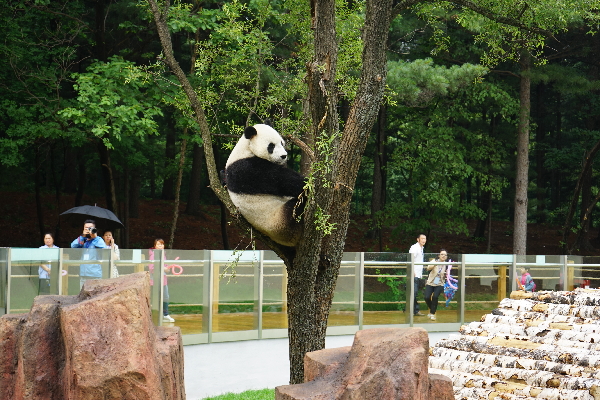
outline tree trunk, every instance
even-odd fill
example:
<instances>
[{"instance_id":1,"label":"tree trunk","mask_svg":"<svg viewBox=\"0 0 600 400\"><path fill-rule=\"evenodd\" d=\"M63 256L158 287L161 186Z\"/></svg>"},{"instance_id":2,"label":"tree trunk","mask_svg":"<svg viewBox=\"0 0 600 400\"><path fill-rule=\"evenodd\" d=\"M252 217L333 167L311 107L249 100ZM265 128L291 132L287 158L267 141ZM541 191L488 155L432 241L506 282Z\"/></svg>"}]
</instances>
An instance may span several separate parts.
<instances>
[{"instance_id":1,"label":"tree trunk","mask_svg":"<svg viewBox=\"0 0 600 400\"><path fill-rule=\"evenodd\" d=\"M379 1L368 1L366 5L365 23L362 32L364 44L360 84L338 145L334 146L333 192L329 193L328 188L316 185L311 208L305 214L305 234L299 245L295 259L288 266L288 316L290 343L290 384L303 382L303 357L306 352L323 348L328 318L344 246L349 219L350 205L361 157L364 152L370 131L376 118L382 100L386 77L386 48L391 12L391 0ZM328 66L321 69L323 81L315 85L316 75L309 74L309 95L311 106L318 105L318 93L326 93L330 96L327 102L327 124L337 124L336 111L332 98L335 93L332 88L337 54L334 27L335 7L332 1L315 1L314 6L315 28L315 64ZM319 242L319 233L313 227L315 223L315 210L328 204L329 221L336 228ZM331 125L329 132L335 133L335 125ZM313 125L318 124L321 120L313 119ZM317 110L313 110L312 116L318 115ZM321 90L320 85L325 85L325 91ZM323 56L325 62L317 62ZM319 262L315 271L315 260Z\"/></svg>"},{"instance_id":2,"label":"tree trunk","mask_svg":"<svg viewBox=\"0 0 600 400\"><path fill-rule=\"evenodd\" d=\"M130 234L130 227L129 223L131 203L131 176L130 169L128 163L125 163L125 177L124 175L125 183L124 193L125 195L123 211L122 215L123 217L122 221L125 227L123 231L121 246L124 248L129 248Z\"/></svg>"},{"instance_id":3,"label":"tree trunk","mask_svg":"<svg viewBox=\"0 0 600 400\"><path fill-rule=\"evenodd\" d=\"M86 181L86 165L85 158L79 153L77 157L78 159L78 183L74 206L78 206L82 205L83 197Z\"/></svg>"},{"instance_id":4,"label":"tree trunk","mask_svg":"<svg viewBox=\"0 0 600 400\"><path fill-rule=\"evenodd\" d=\"M593 166L593 162L584 177L582 188L582 191L580 207L580 227L583 232L580 236L580 248L590 249L592 247L589 242L589 238L588 234L590 226L590 221L586 212L592 201L592 184Z\"/></svg>"},{"instance_id":5,"label":"tree trunk","mask_svg":"<svg viewBox=\"0 0 600 400\"><path fill-rule=\"evenodd\" d=\"M492 204L493 196L491 192L490 192L489 196L489 200L487 214L487 242L486 253L491 253L492 231Z\"/></svg>"},{"instance_id":6,"label":"tree trunk","mask_svg":"<svg viewBox=\"0 0 600 400\"><path fill-rule=\"evenodd\" d=\"M288 329L290 344L290 383L303 383L303 357L306 352L324 348L328 315L343 252L349 217L349 209L361 158L383 97L386 78L386 45L391 15L391 0L367 1L364 26L362 32L364 45L360 83L342 135L337 130L337 94L335 88L337 53L335 26L335 4L333 0L315 1L312 5L315 38L313 62L308 65L309 105L313 133L323 134L319 139L329 144L328 148L315 154L316 161L330 168L319 168L313 177L315 183L309 196L304 215L305 234L296 249L286 248L259 234L262 240L282 258L288 270ZM189 100L202 135L211 188L233 214L237 213L226 191L220 184L213 152L211 136L203 109L193 88L174 57L167 23L170 2L165 0L161 12L155 0L147 0L153 13L163 50L164 60L176 76ZM328 227L323 221L336 228L323 240L324 233L315 227ZM242 227L250 227L245 219L237 218Z\"/></svg>"},{"instance_id":7,"label":"tree trunk","mask_svg":"<svg viewBox=\"0 0 600 400\"><path fill-rule=\"evenodd\" d=\"M571 229L571 224L575 211L587 174L591 171L594 158L596 154L600 149L600 141L597 141L590 151L585 154L581 172L578 178L566 217L565 223L563 227L562 247L565 252L568 252L569 247L567 244L568 236Z\"/></svg>"},{"instance_id":8,"label":"tree trunk","mask_svg":"<svg viewBox=\"0 0 600 400\"><path fill-rule=\"evenodd\" d=\"M63 189L65 193L76 193L77 189L77 168L76 155L74 150L71 145L66 145L64 152L65 156L64 163L65 172L64 177L64 182Z\"/></svg>"},{"instance_id":9,"label":"tree trunk","mask_svg":"<svg viewBox=\"0 0 600 400\"><path fill-rule=\"evenodd\" d=\"M129 218L139 218L139 210L141 186L141 172L139 168L134 168L130 181L129 200Z\"/></svg>"},{"instance_id":10,"label":"tree trunk","mask_svg":"<svg viewBox=\"0 0 600 400\"><path fill-rule=\"evenodd\" d=\"M167 117L167 127L165 155L165 164L164 173L165 173L162 190L161 198L164 200L174 200L175 196L174 190L175 182L175 168L174 168L176 160L176 138L177 136L173 117L170 113Z\"/></svg>"},{"instance_id":11,"label":"tree trunk","mask_svg":"<svg viewBox=\"0 0 600 400\"><path fill-rule=\"evenodd\" d=\"M173 249L174 239L179 213L180 193L183 172L185 161L185 156L187 145L187 139L183 138L181 146L180 157L178 168L178 173L175 188L174 204L173 217L168 248ZM184 137L187 133L187 127L184 132Z\"/></svg>"},{"instance_id":12,"label":"tree trunk","mask_svg":"<svg viewBox=\"0 0 600 400\"><path fill-rule=\"evenodd\" d=\"M385 205L386 186L387 176L387 170L386 137L386 115L387 108L383 104L379 111L376 131L377 133L374 159L373 178L371 209L371 219L372 229L369 236L374 239L379 238L380 245L378 250L382 252L381 243L381 230L377 218L377 214L384 209Z\"/></svg>"},{"instance_id":13,"label":"tree trunk","mask_svg":"<svg viewBox=\"0 0 600 400\"><path fill-rule=\"evenodd\" d=\"M186 208L186 214L197 216L201 215L200 205L202 181L202 173L204 161L204 153L202 147L198 143L194 143L193 150L193 156L189 187L189 191Z\"/></svg>"},{"instance_id":14,"label":"tree trunk","mask_svg":"<svg viewBox=\"0 0 600 400\"><path fill-rule=\"evenodd\" d=\"M223 202L219 202L220 208L220 224L222 240L223 250L230 250L230 247L228 239L227 228L227 211L225 206Z\"/></svg>"},{"instance_id":15,"label":"tree trunk","mask_svg":"<svg viewBox=\"0 0 600 400\"><path fill-rule=\"evenodd\" d=\"M545 222L545 214L546 192L545 188L546 184L545 179L545 171L544 162L545 158L544 141L546 133L546 126L545 122L546 118L546 111L544 97L545 89L545 85L542 83L537 86L537 95L536 120L537 120L535 153L536 161L536 197L537 201L536 208L536 222L541 223Z\"/></svg>"},{"instance_id":16,"label":"tree trunk","mask_svg":"<svg viewBox=\"0 0 600 400\"><path fill-rule=\"evenodd\" d=\"M110 155L109 151L101 140L98 143L98 149L100 158L100 162L102 170L106 201L107 203L107 208L114 213L118 214L117 202L116 197L115 185L113 177L113 172L111 166Z\"/></svg>"},{"instance_id":17,"label":"tree trunk","mask_svg":"<svg viewBox=\"0 0 600 400\"><path fill-rule=\"evenodd\" d=\"M528 184L529 156L530 107L530 87L531 79L530 75L531 65L531 57L525 49L522 53L521 64L520 93L520 111L517 138L517 151L515 185L513 254L526 255L527 233Z\"/></svg>"},{"instance_id":18,"label":"tree trunk","mask_svg":"<svg viewBox=\"0 0 600 400\"><path fill-rule=\"evenodd\" d=\"M42 171L43 171L40 154L40 147L41 146L37 145L35 151L35 163L34 180L35 194L36 204L36 208L40 238L42 238L45 233L44 215L43 208L43 201L41 197L41 187Z\"/></svg>"}]
</instances>

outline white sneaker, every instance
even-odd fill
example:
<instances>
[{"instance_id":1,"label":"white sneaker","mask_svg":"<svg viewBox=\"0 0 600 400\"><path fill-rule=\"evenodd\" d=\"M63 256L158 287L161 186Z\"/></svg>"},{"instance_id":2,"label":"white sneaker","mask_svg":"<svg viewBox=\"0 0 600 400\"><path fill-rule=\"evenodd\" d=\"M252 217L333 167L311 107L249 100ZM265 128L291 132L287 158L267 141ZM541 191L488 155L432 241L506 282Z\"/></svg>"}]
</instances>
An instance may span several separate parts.
<instances>
[{"instance_id":1,"label":"white sneaker","mask_svg":"<svg viewBox=\"0 0 600 400\"><path fill-rule=\"evenodd\" d=\"M167 315L163 316L163 322L175 322L175 321L170 315Z\"/></svg>"},{"instance_id":2,"label":"white sneaker","mask_svg":"<svg viewBox=\"0 0 600 400\"><path fill-rule=\"evenodd\" d=\"M436 318L435 314L432 314L430 318L432 320L436 320Z\"/></svg>"},{"instance_id":3,"label":"white sneaker","mask_svg":"<svg viewBox=\"0 0 600 400\"><path fill-rule=\"evenodd\" d=\"M427 318L432 319L432 318L434 315L430 313L427 315Z\"/></svg>"}]
</instances>

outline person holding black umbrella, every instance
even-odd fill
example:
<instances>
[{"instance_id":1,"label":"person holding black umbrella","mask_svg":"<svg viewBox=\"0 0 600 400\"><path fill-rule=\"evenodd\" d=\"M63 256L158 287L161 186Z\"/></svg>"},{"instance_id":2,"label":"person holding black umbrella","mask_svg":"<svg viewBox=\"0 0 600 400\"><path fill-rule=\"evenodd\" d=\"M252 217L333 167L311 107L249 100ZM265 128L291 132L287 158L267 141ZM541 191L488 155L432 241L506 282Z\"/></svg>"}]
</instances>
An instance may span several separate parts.
<instances>
[{"instance_id":1,"label":"person holding black umbrella","mask_svg":"<svg viewBox=\"0 0 600 400\"><path fill-rule=\"evenodd\" d=\"M71 243L71 248L83 248L87 249L83 254L82 260L94 260L98 259L96 249L103 249L108 248L105 243L102 237L98 236L95 221L90 219L89 219L84 222L83 233ZM82 288L85 281L89 279L102 279L102 270L100 264L80 264L80 289Z\"/></svg>"}]
</instances>

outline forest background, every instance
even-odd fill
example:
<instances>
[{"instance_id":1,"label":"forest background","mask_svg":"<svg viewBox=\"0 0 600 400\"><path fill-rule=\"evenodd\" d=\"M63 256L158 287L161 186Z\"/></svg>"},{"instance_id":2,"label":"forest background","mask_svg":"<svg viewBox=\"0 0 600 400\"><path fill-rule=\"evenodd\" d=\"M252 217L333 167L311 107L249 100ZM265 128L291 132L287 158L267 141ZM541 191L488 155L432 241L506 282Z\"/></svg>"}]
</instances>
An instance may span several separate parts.
<instances>
[{"instance_id":1,"label":"forest background","mask_svg":"<svg viewBox=\"0 0 600 400\"><path fill-rule=\"evenodd\" d=\"M39 1L11 1L0 8L0 18L6 30L0 58L0 175L2 246L39 247L43 232L55 232L58 244L65 247L81 230L64 224L57 215L76 205L96 203L113 210L127 226L116 239L121 248L148 247L158 235L180 249L245 248L252 245L249 232L241 232L208 186L202 139L176 81L162 64L160 44L147 6L137 1ZM420 231L429 235L431 251L442 245L454 253L512 253L520 79L524 65L508 54L489 61L490 43L482 40L482 20L474 16L467 25L459 19L451 3L443 3L426 17L418 7L393 21L388 42L387 91L362 161L352 201L347 251L407 251ZM222 168L243 127L271 118L282 135L300 136L302 129L304 71L297 67L307 57L303 42L310 31L310 17L303 24L285 18L294 2L252 1L236 2L195 1L176 3L169 21L175 54L201 98L212 131L218 167ZM600 245L600 216L595 207L600 195L594 157L600 146L598 90L600 40L582 20L539 44L531 69L531 107L528 167L528 254L593 254ZM361 2L341 2L340 44L346 49L338 67L344 76L338 110L343 125L360 65L357 25L361 17ZM304 169L299 149L290 137L290 168Z\"/></svg>"}]
</instances>

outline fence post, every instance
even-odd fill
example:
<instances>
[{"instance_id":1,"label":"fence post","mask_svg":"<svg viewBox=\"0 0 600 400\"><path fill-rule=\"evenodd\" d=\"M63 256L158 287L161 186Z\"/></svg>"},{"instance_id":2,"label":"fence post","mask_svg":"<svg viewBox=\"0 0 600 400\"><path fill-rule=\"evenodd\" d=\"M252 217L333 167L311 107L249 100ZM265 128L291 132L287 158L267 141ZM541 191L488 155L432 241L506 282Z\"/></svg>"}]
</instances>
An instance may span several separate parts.
<instances>
[{"instance_id":1,"label":"fence post","mask_svg":"<svg viewBox=\"0 0 600 400\"><path fill-rule=\"evenodd\" d=\"M567 260L566 263L567 273L567 277L565 290L570 291L574 290L575 270L573 265L568 265L570 264L574 264L574 260ZM566 258L568 256L565 256L565 260Z\"/></svg>"},{"instance_id":2,"label":"fence post","mask_svg":"<svg viewBox=\"0 0 600 400\"><path fill-rule=\"evenodd\" d=\"M7 282L6 303L6 314L10 314L11 291L12 275L12 261L11 248L8 248L7 269Z\"/></svg>"},{"instance_id":3,"label":"fence post","mask_svg":"<svg viewBox=\"0 0 600 400\"><path fill-rule=\"evenodd\" d=\"M358 329L361 330L363 329L363 320L364 316L363 312L364 304L364 252L359 252L359 262L357 268L358 269L355 274L357 281L358 285Z\"/></svg>"},{"instance_id":4,"label":"fence post","mask_svg":"<svg viewBox=\"0 0 600 400\"><path fill-rule=\"evenodd\" d=\"M408 315L408 322L409 326L413 327L414 316L413 311L415 308L414 299L415 301L415 290L418 290L414 286L415 279L414 278L414 265L415 253L410 253L410 263L407 269L407 287L411 289L408 291L409 297L406 304L408 305L405 310Z\"/></svg>"},{"instance_id":5,"label":"fence post","mask_svg":"<svg viewBox=\"0 0 600 400\"><path fill-rule=\"evenodd\" d=\"M58 285L57 290L59 295L63 294L62 289L63 291L63 278L64 278L62 274L63 268L63 250L61 247L59 250L59 256L57 268L58 270L56 275L54 276L57 276L57 283Z\"/></svg>"},{"instance_id":6,"label":"fence post","mask_svg":"<svg viewBox=\"0 0 600 400\"><path fill-rule=\"evenodd\" d=\"M465 311L466 289L466 264L465 257L464 253L461 257L461 265L459 277L459 283L460 295L459 310L460 314L459 317L460 323L462 326L465 322Z\"/></svg>"},{"instance_id":7,"label":"fence post","mask_svg":"<svg viewBox=\"0 0 600 400\"><path fill-rule=\"evenodd\" d=\"M264 298L263 294L264 284L264 273L263 269L264 265L264 251L260 249L259 254L260 259L257 266L257 269L255 269L255 276L257 280L258 299L257 320L258 339L262 339L262 335L263 315L262 310Z\"/></svg>"},{"instance_id":8,"label":"fence post","mask_svg":"<svg viewBox=\"0 0 600 400\"><path fill-rule=\"evenodd\" d=\"M506 291L507 287L506 283L507 273L507 266L505 265L499 265L499 269L498 273L499 277L498 286L498 301L501 301L506 295Z\"/></svg>"}]
</instances>

